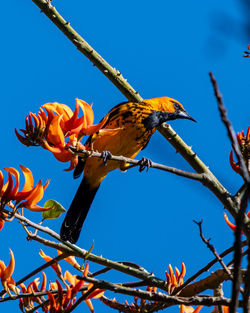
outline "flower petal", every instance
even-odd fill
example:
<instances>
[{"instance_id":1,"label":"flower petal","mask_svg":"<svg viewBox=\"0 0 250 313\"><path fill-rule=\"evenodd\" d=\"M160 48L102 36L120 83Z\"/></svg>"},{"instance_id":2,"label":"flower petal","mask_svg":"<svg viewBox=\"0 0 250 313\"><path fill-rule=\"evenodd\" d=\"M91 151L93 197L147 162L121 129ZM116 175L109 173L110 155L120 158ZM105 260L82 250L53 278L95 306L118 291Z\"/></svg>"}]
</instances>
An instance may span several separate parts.
<instances>
[{"instance_id":1,"label":"flower petal","mask_svg":"<svg viewBox=\"0 0 250 313\"><path fill-rule=\"evenodd\" d=\"M76 102L81 108L83 112L84 116L83 126L84 128L88 126L93 124L94 120L94 114L92 109L90 105L84 101L80 99L76 98Z\"/></svg>"},{"instance_id":2,"label":"flower petal","mask_svg":"<svg viewBox=\"0 0 250 313\"><path fill-rule=\"evenodd\" d=\"M9 248L11 257L10 261L9 265L8 265L4 271L4 272L1 278L3 282L4 281L5 281L11 277L14 271L15 265L15 260L14 255L11 249L10 250Z\"/></svg>"},{"instance_id":3,"label":"flower petal","mask_svg":"<svg viewBox=\"0 0 250 313\"><path fill-rule=\"evenodd\" d=\"M62 118L62 115L58 116L59 115L54 115L52 120L50 124L48 129L48 133L47 137L49 142L56 146L64 146L65 144L64 135L62 129L60 125L60 122Z\"/></svg>"},{"instance_id":4,"label":"flower petal","mask_svg":"<svg viewBox=\"0 0 250 313\"><path fill-rule=\"evenodd\" d=\"M11 174L15 177L16 181L15 187L13 189L11 193L11 198L14 198L17 193L19 186L19 177L20 177L19 173L15 168L11 167L6 167L8 168L4 168L7 172Z\"/></svg>"},{"instance_id":5,"label":"flower petal","mask_svg":"<svg viewBox=\"0 0 250 313\"><path fill-rule=\"evenodd\" d=\"M63 280L61 267L60 266L58 263L59 262L56 262L51 265L51 266L56 273L59 278ZM45 254L41 248L40 251L39 255L47 262L51 261L53 259L49 256L45 255Z\"/></svg>"},{"instance_id":6,"label":"flower petal","mask_svg":"<svg viewBox=\"0 0 250 313\"><path fill-rule=\"evenodd\" d=\"M30 191L33 187L34 184L32 172L26 167L22 165L20 165L20 167L23 173L25 180L24 186L22 190L22 192Z\"/></svg>"},{"instance_id":7,"label":"flower petal","mask_svg":"<svg viewBox=\"0 0 250 313\"><path fill-rule=\"evenodd\" d=\"M42 199L44 193L43 186L41 180L39 180L38 184L35 186L31 193L28 197L26 201L22 203L22 207L30 208L32 207L38 202Z\"/></svg>"},{"instance_id":8,"label":"flower petal","mask_svg":"<svg viewBox=\"0 0 250 313\"><path fill-rule=\"evenodd\" d=\"M70 256L63 259L77 269L81 268L80 267L80 266L76 260L74 256ZM58 255L61 255L62 253L62 251L58 250L57 251Z\"/></svg>"}]
</instances>

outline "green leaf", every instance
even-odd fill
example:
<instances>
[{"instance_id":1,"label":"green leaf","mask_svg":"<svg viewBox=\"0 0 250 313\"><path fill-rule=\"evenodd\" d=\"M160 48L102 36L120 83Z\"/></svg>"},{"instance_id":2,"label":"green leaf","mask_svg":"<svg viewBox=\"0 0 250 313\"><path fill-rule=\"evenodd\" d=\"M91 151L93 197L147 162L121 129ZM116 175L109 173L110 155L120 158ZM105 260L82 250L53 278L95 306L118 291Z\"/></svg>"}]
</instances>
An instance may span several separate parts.
<instances>
[{"instance_id":1,"label":"green leaf","mask_svg":"<svg viewBox=\"0 0 250 313\"><path fill-rule=\"evenodd\" d=\"M55 219L59 217L62 213L66 212L66 210L61 204L54 200L49 200L45 202L44 207L51 207L51 209L47 211L43 211L42 214L43 220L50 219Z\"/></svg>"}]
</instances>

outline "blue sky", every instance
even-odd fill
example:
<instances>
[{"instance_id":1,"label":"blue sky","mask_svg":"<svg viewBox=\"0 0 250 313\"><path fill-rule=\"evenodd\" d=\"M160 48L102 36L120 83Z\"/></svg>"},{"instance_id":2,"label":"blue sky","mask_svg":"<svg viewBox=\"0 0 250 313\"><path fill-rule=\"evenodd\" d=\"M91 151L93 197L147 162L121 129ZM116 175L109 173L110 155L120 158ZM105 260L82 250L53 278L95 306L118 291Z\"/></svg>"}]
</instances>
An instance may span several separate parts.
<instances>
[{"instance_id":1,"label":"blue sky","mask_svg":"<svg viewBox=\"0 0 250 313\"><path fill-rule=\"evenodd\" d=\"M54 1L56 8L87 41L138 90L143 98L168 96L179 100L198 123L182 120L171 122L173 127L207 165L230 192L235 193L241 185L241 179L231 170L228 160L231 147L224 128L221 122L208 74L212 70L217 80L231 119L237 131L246 130L249 124L250 109L249 104L249 60L241 56L249 43L246 23L248 11L241 2L236 0L203 2L195 0L190 3L183 0L177 2L160 0L155 2L133 1L120 2L114 1ZM30 112L36 112L43 103L56 101L67 104L73 109L76 97L93 104L96 123L114 106L126 99L63 35L39 10L31 1L13 1L3 1L1 7L2 47L0 51L2 99L1 127L2 139L1 169L8 166L18 168L19 163L29 167L34 174L35 180L51 178L51 182L45 194L44 200L55 199L68 208L80 181L72 179L72 174L62 171L67 165L57 162L50 153L39 148L28 148L20 144L15 137L14 128L24 128L24 117ZM205 235L212 238L212 242L219 252L231 246L234 236L225 224L223 217L223 207L212 194L199 183L152 169L140 174L136 168L124 173L115 170L105 179L96 197L85 224L78 244L87 250L95 240L94 253L115 260L134 261L163 278L168 264L180 267L182 260L186 265L188 278L213 258L210 252L201 242L194 220L204 219L203 227ZM0 235L2 245L0 258L8 264L9 256L8 248L12 249L16 258L16 269L14 275L16 280L43 263L38 253L41 246L34 242L27 242L22 227L15 221L6 225ZM138 157L146 156L156 162L188 170L192 170L159 133L155 133L148 146ZM18 312L18 303L1 304L1 310ZM58 233L63 217L58 220L48 222L48 226ZM95 300L95 312L109 312L107 308ZM28 217L39 222L40 215L27 213ZM54 252L44 247L45 252L53 256ZM113 281L122 279L114 274ZM54 279L52 271L46 273ZM179 312L176 307L170 312ZM90 271L98 267L91 265ZM81 306L76 312L83 311Z\"/></svg>"}]
</instances>

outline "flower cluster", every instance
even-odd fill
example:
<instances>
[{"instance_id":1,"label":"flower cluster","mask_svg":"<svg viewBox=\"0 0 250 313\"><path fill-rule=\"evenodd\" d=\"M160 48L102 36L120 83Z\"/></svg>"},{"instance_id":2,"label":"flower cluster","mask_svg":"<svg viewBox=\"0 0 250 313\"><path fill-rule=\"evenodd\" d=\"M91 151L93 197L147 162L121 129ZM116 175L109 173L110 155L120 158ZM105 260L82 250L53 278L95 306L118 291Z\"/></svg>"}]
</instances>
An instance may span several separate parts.
<instances>
[{"instance_id":1,"label":"flower cluster","mask_svg":"<svg viewBox=\"0 0 250 313\"><path fill-rule=\"evenodd\" d=\"M250 172L250 126L249 126L247 131L246 136L244 132L245 131L239 132L237 134L237 139L240 149L242 155L247 167L249 172ZM231 150L229 158L230 164L232 168L236 173L241 174L240 167L238 163L234 161L233 155L233 151Z\"/></svg>"},{"instance_id":2,"label":"flower cluster","mask_svg":"<svg viewBox=\"0 0 250 313\"><path fill-rule=\"evenodd\" d=\"M110 307L118 310L124 312L135 312L133 313L141 312L145 312L152 311L159 305L159 301L149 301L135 296L134 301L130 304L126 299L124 304L119 302L115 299L109 299L105 297L101 299L103 303ZM185 264L182 261L182 267L180 272L176 266L175 269L175 274L170 264L167 271L165 271L166 277L166 282L168 294L172 294L175 289L183 284L183 280L186 272ZM202 306L199 306L195 309L182 305L181 304L180 309L180 313L192 313L190 312L198 313ZM157 292L157 287L147 286L145 291L152 293L152 294Z\"/></svg>"},{"instance_id":3,"label":"flower cluster","mask_svg":"<svg viewBox=\"0 0 250 313\"><path fill-rule=\"evenodd\" d=\"M68 149L71 146L84 150L85 148L80 142L83 136L97 133L107 121L107 117L103 119L100 123L93 125L94 119L94 114L91 106L84 101L76 98L76 106L74 112L66 105L55 102L42 105L38 114L29 113L25 120L25 129L20 129L21 135L16 129L15 132L20 142L28 146L40 146L53 153L53 154L58 161L65 162L71 161L70 167L66 170L72 170L77 164L77 157ZM83 115L79 118L79 108L81 108Z\"/></svg>"},{"instance_id":4,"label":"flower cluster","mask_svg":"<svg viewBox=\"0 0 250 313\"><path fill-rule=\"evenodd\" d=\"M19 296L19 307L22 312L26 312L34 310L36 304L46 313L59 313L66 312L74 305L79 293L92 313L94 312L93 306L91 300L103 297L104 291L98 288L94 288L93 284L85 282L84 277L89 276L89 267L88 263L82 270L74 257L68 257L64 259L71 264L73 263L75 268L81 269L83 279L78 279L77 275L73 275L68 271L66 271L63 277L61 268L56 262L52 266L60 279L66 287L64 290L58 279L54 282L50 282L47 288L47 276L43 271L42 276L42 282L40 287L40 278L38 277L31 282L27 286L23 283L20 284L20 289L16 287L16 283L12 277L15 265L14 253L10 249L11 258L9 265L6 267L3 261L0 261L0 277L3 288L11 297L11 291ZM40 255L48 262L52 259L41 250ZM21 297L23 293L25 296Z\"/></svg>"},{"instance_id":5,"label":"flower cluster","mask_svg":"<svg viewBox=\"0 0 250 313\"><path fill-rule=\"evenodd\" d=\"M168 292L170 294L172 294L175 289L183 284L183 280L186 273L186 268L184 263L182 261L182 267L181 272L179 271L177 267L175 267L175 273L176 273L175 275L171 265L169 263L169 272L165 271L166 279L167 280Z\"/></svg>"},{"instance_id":6,"label":"flower cluster","mask_svg":"<svg viewBox=\"0 0 250 313\"><path fill-rule=\"evenodd\" d=\"M8 178L5 183L2 171L0 171L0 230L4 227L4 222L8 216L3 210L5 205L11 201L12 201L12 206L14 212L19 208L26 208L34 212L40 212L45 211L51 209L49 208L42 207L36 204L42 199L44 192L50 182L48 180L44 186L41 180L34 186L34 182L32 173L27 167L20 165L20 167L25 179L24 185L21 191L19 191L20 179L20 175L19 171L12 167L7 167L3 169L8 173Z\"/></svg>"}]
</instances>

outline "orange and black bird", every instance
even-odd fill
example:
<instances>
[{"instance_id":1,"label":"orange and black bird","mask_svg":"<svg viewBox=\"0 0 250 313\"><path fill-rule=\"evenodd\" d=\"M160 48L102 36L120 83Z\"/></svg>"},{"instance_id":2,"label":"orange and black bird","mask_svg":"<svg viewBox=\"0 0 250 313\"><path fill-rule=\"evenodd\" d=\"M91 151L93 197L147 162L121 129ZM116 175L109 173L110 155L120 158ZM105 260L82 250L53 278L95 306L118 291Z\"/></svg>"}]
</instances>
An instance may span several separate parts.
<instances>
[{"instance_id":1,"label":"orange and black bird","mask_svg":"<svg viewBox=\"0 0 250 313\"><path fill-rule=\"evenodd\" d=\"M108 131L93 135L88 138L86 145L95 151L102 153L108 151L114 155L120 155L130 158L134 158L141 150L145 148L156 128L164 122L177 119L187 119L195 121L185 110L179 102L169 97L160 97L142 101L138 103L134 102L129 102L121 103L114 107L106 116L107 120L102 129L117 129L113 133ZM91 157L85 161L80 159L74 173L74 178L79 177L84 170L83 179L78 189L64 220L61 228L60 235L62 240L74 243L78 240L81 230L83 224L96 193L102 181L109 172L117 168L125 169L126 164L121 165L119 162L110 160L104 164L103 160L97 158Z\"/></svg>"}]
</instances>

